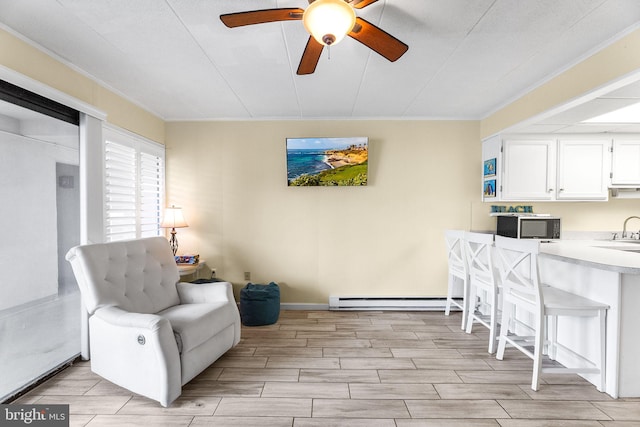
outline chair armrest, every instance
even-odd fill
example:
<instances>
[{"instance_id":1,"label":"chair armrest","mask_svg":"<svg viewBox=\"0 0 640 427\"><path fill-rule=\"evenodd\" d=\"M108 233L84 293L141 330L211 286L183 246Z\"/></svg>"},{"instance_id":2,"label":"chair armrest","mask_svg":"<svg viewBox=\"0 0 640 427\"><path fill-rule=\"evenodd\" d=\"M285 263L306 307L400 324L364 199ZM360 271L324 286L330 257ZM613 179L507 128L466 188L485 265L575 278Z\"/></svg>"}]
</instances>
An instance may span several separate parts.
<instances>
[{"instance_id":1,"label":"chair armrest","mask_svg":"<svg viewBox=\"0 0 640 427\"><path fill-rule=\"evenodd\" d=\"M126 311L116 307L103 307L95 312L94 316L115 327L138 328L150 331L156 331L164 327L172 328L168 320L154 314L135 313Z\"/></svg>"},{"instance_id":2,"label":"chair armrest","mask_svg":"<svg viewBox=\"0 0 640 427\"><path fill-rule=\"evenodd\" d=\"M165 408L181 394L181 362L175 337L169 320L154 314L132 313L116 307L109 306L98 309L90 318L91 367L93 371L114 383L137 393L159 401Z\"/></svg>"},{"instance_id":3,"label":"chair armrest","mask_svg":"<svg viewBox=\"0 0 640 427\"><path fill-rule=\"evenodd\" d=\"M235 302L231 283L227 282L218 282L198 284L180 282L176 284L181 304L198 303L221 302Z\"/></svg>"}]
</instances>

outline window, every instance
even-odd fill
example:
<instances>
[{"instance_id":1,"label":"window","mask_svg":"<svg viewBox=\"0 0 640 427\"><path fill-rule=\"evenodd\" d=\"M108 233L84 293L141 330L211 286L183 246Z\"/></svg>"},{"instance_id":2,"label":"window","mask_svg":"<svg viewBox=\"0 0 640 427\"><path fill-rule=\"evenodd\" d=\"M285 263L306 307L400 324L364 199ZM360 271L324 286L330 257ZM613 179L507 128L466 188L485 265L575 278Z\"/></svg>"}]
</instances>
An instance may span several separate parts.
<instances>
[{"instance_id":1,"label":"window","mask_svg":"<svg viewBox=\"0 0 640 427\"><path fill-rule=\"evenodd\" d=\"M165 153L163 146L134 135L108 127L104 129L105 141L105 241L112 241L161 235L160 223L164 201L164 175Z\"/></svg>"}]
</instances>

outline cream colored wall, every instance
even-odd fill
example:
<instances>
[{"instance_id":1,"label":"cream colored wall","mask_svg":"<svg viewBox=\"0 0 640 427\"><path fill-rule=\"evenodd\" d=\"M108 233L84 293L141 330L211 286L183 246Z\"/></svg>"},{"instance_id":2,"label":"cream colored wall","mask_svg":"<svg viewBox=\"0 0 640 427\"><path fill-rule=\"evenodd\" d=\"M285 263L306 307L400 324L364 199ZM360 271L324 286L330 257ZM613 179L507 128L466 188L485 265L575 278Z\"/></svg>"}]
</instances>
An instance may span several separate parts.
<instances>
[{"instance_id":1,"label":"cream colored wall","mask_svg":"<svg viewBox=\"0 0 640 427\"><path fill-rule=\"evenodd\" d=\"M640 199L611 199L607 202L572 202L525 203L534 207L533 211L539 213L548 213L562 218L562 229L564 233L571 232L616 232L620 235L624 220L628 217L634 215L640 216ZM477 202L472 204L472 229L479 230L495 230L496 219L489 216L491 204L510 206L515 206L525 204L516 202L493 202L489 203ZM635 233L640 228L640 222L630 222L629 225Z\"/></svg>"},{"instance_id":2,"label":"cream colored wall","mask_svg":"<svg viewBox=\"0 0 640 427\"><path fill-rule=\"evenodd\" d=\"M443 237L444 228L470 228L473 200L479 200L480 151L478 122L444 121L275 121L271 122L200 122L167 124L167 201L183 207L191 227L178 230L181 250L197 252L218 270L218 275L240 286L244 285L243 272L250 271L254 282L276 281L282 286L282 302L327 304L329 294L356 295L439 296L446 295L446 261ZM287 188L285 138L298 136L368 136L370 149L369 185L365 187L315 188Z\"/></svg>"},{"instance_id":3,"label":"cream colored wall","mask_svg":"<svg viewBox=\"0 0 640 427\"><path fill-rule=\"evenodd\" d=\"M276 281L282 286L282 302L327 304L328 295L443 296L446 292L446 260L442 232L447 228L495 230L495 218L488 217L491 203L480 202L481 182L479 122L440 121L274 121L270 122L199 122L167 124L167 201L183 207L191 227L178 230L181 251L198 253L216 268L219 276L234 283L236 291L245 284L242 273L250 270L253 282ZM370 137L370 169L369 186L362 188L289 188L286 184L285 138L299 136L362 136ZM534 211L552 213L563 217L563 231L617 231L625 217L639 214L640 200L613 200L608 202L556 203L534 203Z\"/></svg>"},{"instance_id":4,"label":"cream colored wall","mask_svg":"<svg viewBox=\"0 0 640 427\"><path fill-rule=\"evenodd\" d=\"M4 30L0 28L0 65L38 81L95 107L107 114L107 121L115 125L160 143L164 143L164 122L158 117L139 107L75 70L51 57Z\"/></svg>"}]
</instances>

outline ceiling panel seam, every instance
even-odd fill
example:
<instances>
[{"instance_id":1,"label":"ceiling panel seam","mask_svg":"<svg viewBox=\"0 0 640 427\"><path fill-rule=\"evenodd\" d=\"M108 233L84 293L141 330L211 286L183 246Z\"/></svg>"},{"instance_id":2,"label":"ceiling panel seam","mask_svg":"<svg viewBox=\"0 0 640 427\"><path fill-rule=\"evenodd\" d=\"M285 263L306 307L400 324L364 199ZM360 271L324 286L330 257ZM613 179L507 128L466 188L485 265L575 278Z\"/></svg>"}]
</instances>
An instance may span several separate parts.
<instances>
[{"instance_id":1,"label":"ceiling panel seam","mask_svg":"<svg viewBox=\"0 0 640 427\"><path fill-rule=\"evenodd\" d=\"M176 17L189 36L193 41L216 72L224 82L227 87L230 91L235 96L239 103L246 112L248 116L253 117L253 116L248 108L245 104L242 99L230 84L213 59L208 55L206 51L193 34L180 16L171 4L169 0L165 0L165 2L172 12Z\"/></svg>"},{"instance_id":2,"label":"ceiling panel seam","mask_svg":"<svg viewBox=\"0 0 640 427\"><path fill-rule=\"evenodd\" d=\"M498 0L494 0L470 28L462 39L458 42L456 46L438 68L434 74L428 79L424 83L415 93L412 99L407 104L406 108L403 110L402 115L406 116L408 112L415 103L416 101L441 72L445 67L464 42L474 30L484 19L493 8Z\"/></svg>"},{"instance_id":3,"label":"ceiling panel seam","mask_svg":"<svg viewBox=\"0 0 640 427\"><path fill-rule=\"evenodd\" d=\"M302 117L302 109L298 87L296 83L297 81L293 72L294 68L294 64L289 45L286 38L284 24L280 24L282 38L284 43L287 54L288 64L289 62L290 78L294 91L298 113L297 117Z\"/></svg>"}]
</instances>

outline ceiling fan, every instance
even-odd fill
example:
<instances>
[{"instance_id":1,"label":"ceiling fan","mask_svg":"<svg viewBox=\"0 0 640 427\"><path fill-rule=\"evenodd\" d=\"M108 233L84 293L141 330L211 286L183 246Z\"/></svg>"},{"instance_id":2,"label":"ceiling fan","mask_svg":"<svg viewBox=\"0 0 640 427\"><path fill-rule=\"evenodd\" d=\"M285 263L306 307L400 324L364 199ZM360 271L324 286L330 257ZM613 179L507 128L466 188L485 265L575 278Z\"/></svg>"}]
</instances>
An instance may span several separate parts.
<instances>
[{"instance_id":1,"label":"ceiling fan","mask_svg":"<svg viewBox=\"0 0 640 427\"><path fill-rule=\"evenodd\" d=\"M298 75L312 74L315 70L324 46L330 46L339 42L346 35L360 42L387 59L392 62L396 61L408 50L409 46L378 27L361 18L356 16L354 9L361 9L368 6L378 0L309 0L310 4L306 10L299 8L282 8L257 10L220 15L221 20L228 28L272 22L295 20L302 20L305 27L310 35L297 71Z\"/></svg>"}]
</instances>

